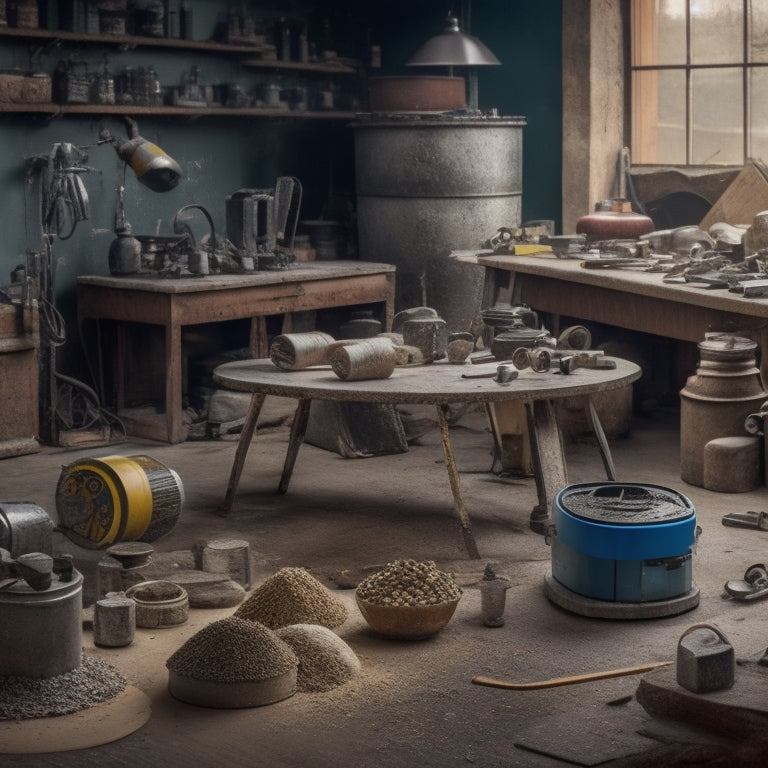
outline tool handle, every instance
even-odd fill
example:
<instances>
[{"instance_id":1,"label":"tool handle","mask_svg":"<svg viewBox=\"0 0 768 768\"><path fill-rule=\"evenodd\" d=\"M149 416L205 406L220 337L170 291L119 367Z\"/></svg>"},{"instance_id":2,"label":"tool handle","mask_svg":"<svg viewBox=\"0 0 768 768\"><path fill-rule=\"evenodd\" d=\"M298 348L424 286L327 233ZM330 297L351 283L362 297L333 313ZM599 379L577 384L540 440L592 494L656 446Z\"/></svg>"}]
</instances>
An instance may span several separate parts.
<instances>
[{"instance_id":1,"label":"tool handle","mask_svg":"<svg viewBox=\"0 0 768 768\"><path fill-rule=\"evenodd\" d=\"M557 687L599 680L644 673L660 667L670 665L672 661L664 661L616 669L588 673L533 682L521 683L503 680L481 675L476 676L471 680L474 684L510 690L533 690Z\"/></svg>"}]
</instances>

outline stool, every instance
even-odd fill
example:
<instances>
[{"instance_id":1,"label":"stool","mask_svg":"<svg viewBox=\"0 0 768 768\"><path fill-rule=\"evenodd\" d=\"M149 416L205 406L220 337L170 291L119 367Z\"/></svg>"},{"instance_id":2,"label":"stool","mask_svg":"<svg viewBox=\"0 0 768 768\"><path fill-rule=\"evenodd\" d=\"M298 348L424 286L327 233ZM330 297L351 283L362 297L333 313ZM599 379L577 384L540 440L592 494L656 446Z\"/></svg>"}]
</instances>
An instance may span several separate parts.
<instances>
[{"instance_id":1,"label":"stool","mask_svg":"<svg viewBox=\"0 0 768 768\"><path fill-rule=\"evenodd\" d=\"M703 471L703 486L706 490L729 493L749 492L759 487L762 482L762 474L761 439L757 436L733 436L713 439L704 446Z\"/></svg>"}]
</instances>

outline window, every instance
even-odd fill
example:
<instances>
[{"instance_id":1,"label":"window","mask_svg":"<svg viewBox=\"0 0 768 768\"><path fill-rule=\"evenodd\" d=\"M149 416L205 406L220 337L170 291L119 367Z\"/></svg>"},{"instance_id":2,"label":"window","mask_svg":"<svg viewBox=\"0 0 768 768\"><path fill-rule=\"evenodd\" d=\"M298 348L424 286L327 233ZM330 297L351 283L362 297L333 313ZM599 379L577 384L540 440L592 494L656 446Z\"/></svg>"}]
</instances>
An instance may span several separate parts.
<instances>
[{"instance_id":1,"label":"window","mask_svg":"<svg viewBox=\"0 0 768 768\"><path fill-rule=\"evenodd\" d=\"M768 160L768 2L764 0L631 0L632 80L632 164L713 165L742 165L750 158Z\"/></svg>"}]
</instances>

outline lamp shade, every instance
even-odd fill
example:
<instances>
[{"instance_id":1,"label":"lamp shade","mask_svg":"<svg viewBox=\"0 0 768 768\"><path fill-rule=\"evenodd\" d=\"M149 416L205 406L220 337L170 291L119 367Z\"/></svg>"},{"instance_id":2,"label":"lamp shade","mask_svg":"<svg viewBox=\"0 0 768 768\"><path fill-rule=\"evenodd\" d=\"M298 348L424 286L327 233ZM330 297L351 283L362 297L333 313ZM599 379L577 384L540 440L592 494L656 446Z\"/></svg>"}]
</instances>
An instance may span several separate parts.
<instances>
[{"instance_id":1,"label":"lamp shade","mask_svg":"<svg viewBox=\"0 0 768 768\"><path fill-rule=\"evenodd\" d=\"M178 185L182 177L182 170L176 161L165 153L161 148L138 135L115 148L119 156L134 172L138 181L157 193L169 191Z\"/></svg>"},{"instance_id":2,"label":"lamp shade","mask_svg":"<svg viewBox=\"0 0 768 768\"><path fill-rule=\"evenodd\" d=\"M500 61L485 45L476 38L463 32L459 28L458 19L449 15L445 29L442 33L429 39L416 51L406 64L408 66L477 66L500 65Z\"/></svg>"}]
</instances>

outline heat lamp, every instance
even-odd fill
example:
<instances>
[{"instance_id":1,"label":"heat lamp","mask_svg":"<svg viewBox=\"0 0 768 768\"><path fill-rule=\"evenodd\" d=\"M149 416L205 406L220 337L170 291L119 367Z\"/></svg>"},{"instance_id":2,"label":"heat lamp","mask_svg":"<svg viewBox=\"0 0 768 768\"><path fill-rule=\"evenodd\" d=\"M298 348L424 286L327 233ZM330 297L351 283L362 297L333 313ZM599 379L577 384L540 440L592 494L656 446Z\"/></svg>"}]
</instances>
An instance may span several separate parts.
<instances>
[{"instance_id":1,"label":"heat lamp","mask_svg":"<svg viewBox=\"0 0 768 768\"><path fill-rule=\"evenodd\" d=\"M160 193L170 191L178 185L182 177L182 172L179 164L158 146L139 135L137 122L125 116L129 129L129 139L122 141L113 136L107 131L102 132L101 143L112 143L119 157L124 163L124 170L130 167L138 181L152 191ZM110 271L113 275L122 275L133 274L141 270L141 244L132 234L132 229L126 218L124 200L125 188L124 179L119 188L114 220L114 229L116 237L110 245L108 258Z\"/></svg>"},{"instance_id":2,"label":"heat lamp","mask_svg":"<svg viewBox=\"0 0 768 768\"><path fill-rule=\"evenodd\" d=\"M413 55L405 66L444 66L449 68L449 75L453 76L453 67L461 67L467 69L467 104L470 109L478 110L477 66L495 66L501 63L493 53L478 39L460 30L458 19L449 13L444 31L426 41Z\"/></svg>"}]
</instances>

